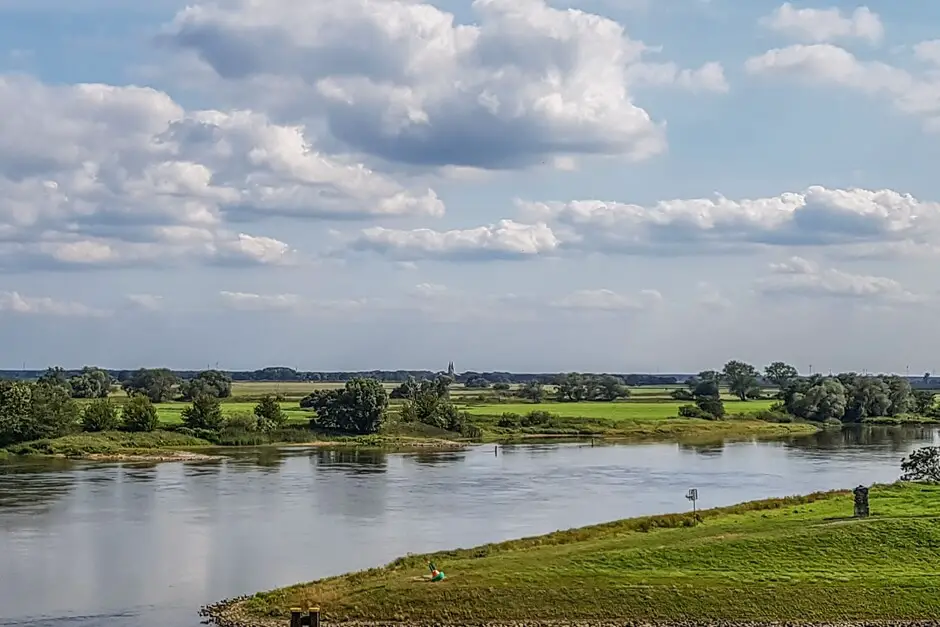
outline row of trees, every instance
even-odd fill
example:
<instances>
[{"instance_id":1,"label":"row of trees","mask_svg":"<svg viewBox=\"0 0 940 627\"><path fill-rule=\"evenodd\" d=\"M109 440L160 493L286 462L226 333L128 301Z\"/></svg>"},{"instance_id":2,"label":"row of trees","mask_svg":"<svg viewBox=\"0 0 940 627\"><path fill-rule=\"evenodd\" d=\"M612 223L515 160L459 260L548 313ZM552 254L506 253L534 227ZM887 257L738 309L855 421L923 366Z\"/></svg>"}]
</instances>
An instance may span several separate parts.
<instances>
[{"instance_id":1,"label":"row of trees","mask_svg":"<svg viewBox=\"0 0 940 627\"><path fill-rule=\"evenodd\" d=\"M120 405L108 398L100 397L82 405L72 398L68 387L59 382L47 379L38 382L15 381L0 381L0 448L35 440L63 437L80 431L93 432L120 430L131 432L147 432L156 430L160 425L157 409L147 395L136 394ZM200 435L218 432L235 422L240 429L269 432L283 427L287 419L275 395L264 396L255 407L252 416L224 417L218 396L200 392L182 412L183 426Z\"/></svg>"},{"instance_id":2,"label":"row of trees","mask_svg":"<svg viewBox=\"0 0 940 627\"><path fill-rule=\"evenodd\" d=\"M120 382L122 389L129 395L144 395L154 403L176 400L192 401L203 395L209 395L218 398L227 398L231 396L232 388L232 378L227 374L218 370L207 370L198 372L184 380L167 368L150 369L142 368L135 371L127 373ZM107 370L88 365L76 374L70 374L60 366L47 369L36 382L62 388L73 398L107 398L115 381Z\"/></svg>"}]
</instances>

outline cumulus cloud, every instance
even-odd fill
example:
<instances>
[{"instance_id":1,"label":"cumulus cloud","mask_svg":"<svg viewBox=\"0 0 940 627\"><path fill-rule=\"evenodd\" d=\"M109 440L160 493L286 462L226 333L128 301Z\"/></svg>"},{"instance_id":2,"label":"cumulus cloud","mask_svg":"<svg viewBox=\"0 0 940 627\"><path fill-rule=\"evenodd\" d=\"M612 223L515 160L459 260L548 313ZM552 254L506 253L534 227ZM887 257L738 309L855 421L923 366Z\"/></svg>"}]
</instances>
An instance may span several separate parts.
<instances>
[{"instance_id":1,"label":"cumulus cloud","mask_svg":"<svg viewBox=\"0 0 940 627\"><path fill-rule=\"evenodd\" d=\"M146 310L158 310L162 308L163 304L163 297L158 295L142 293L136 294L127 294L125 297L128 303L133 307Z\"/></svg>"},{"instance_id":2,"label":"cumulus cloud","mask_svg":"<svg viewBox=\"0 0 940 627\"><path fill-rule=\"evenodd\" d=\"M784 262L770 265L771 274L757 281L755 287L758 292L767 295L775 295L840 298L872 303L903 304L919 303L925 300L924 296L911 292L895 280L885 277L853 274L835 269L826 269L811 261L800 257L793 257Z\"/></svg>"},{"instance_id":3,"label":"cumulus cloud","mask_svg":"<svg viewBox=\"0 0 940 627\"><path fill-rule=\"evenodd\" d=\"M398 230L379 227L365 229L354 239L346 244L346 249L354 251L370 251L398 260L440 259L465 260L518 259L548 254L556 250L561 242L545 223L524 224L508 220L502 220L495 224L470 229L441 231L424 228L411 230Z\"/></svg>"},{"instance_id":4,"label":"cumulus cloud","mask_svg":"<svg viewBox=\"0 0 940 627\"><path fill-rule=\"evenodd\" d=\"M50 86L25 77L0 76L0 109L6 122L0 128L0 251L22 263L45 260L50 263L89 266L160 262L186 256L229 262L275 264L291 260L291 246L273 238L234 231L227 225L233 220L250 223L272 215L305 218L349 218L441 215L445 208L432 190L412 191L364 166L321 154L309 142L302 127L273 125L265 116L252 112L186 111L165 94L152 89L89 84Z\"/></svg>"},{"instance_id":5,"label":"cumulus cloud","mask_svg":"<svg viewBox=\"0 0 940 627\"><path fill-rule=\"evenodd\" d=\"M91 307L77 302L61 301L48 297L36 297L23 295L15 291L0 291L0 312L8 312L14 314L71 317L104 317L110 315L108 311Z\"/></svg>"},{"instance_id":6,"label":"cumulus cloud","mask_svg":"<svg viewBox=\"0 0 940 627\"><path fill-rule=\"evenodd\" d=\"M621 294L609 289L587 289L579 290L551 302L551 306L562 309L576 311L593 311L608 312L635 311L647 309L662 302L662 296L658 290L643 290L635 295L629 295Z\"/></svg>"},{"instance_id":7,"label":"cumulus cloud","mask_svg":"<svg viewBox=\"0 0 940 627\"><path fill-rule=\"evenodd\" d=\"M552 8L543 0L473 0L474 24L459 23L454 15L426 2L393 0L320 0L316 2L234 0L224 4L197 4L179 12L162 39L178 49L188 50L224 84L239 83L286 119L324 119L333 136L355 150L399 162L429 166L466 166L493 169L537 163L554 154L607 154L643 159L664 151L663 127L632 101L630 81L670 84L697 90L726 91L722 66L712 62L697 70L683 70L671 65L643 68L646 45L630 38L618 22L587 12Z\"/></svg>"},{"instance_id":8,"label":"cumulus cloud","mask_svg":"<svg viewBox=\"0 0 940 627\"><path fill-rule=\"evenodd\" d=\"M737 252L758 246L819 246L872 247L905 244L910 248L930 248L940 240L940 203L920 201L910 195L890 190L835 189L813 186L800 193L785 193L774 197L734 200L723 197L662 201L651 206L592 200L564 202L520 202L521 211L528 217L545 221L558 235L562 247L594 251L640 254L700 254L706 252Z\"/></svg>"},{"instance_id":9,"label":"cumulus cloud","mask_svg":"<svg viewBox=\"0 0 940 627\"><path fill-rule=\"evenodd\" d=\"M747 60L745 66L750 74L774 77L789 77L801 79L828 86L835 85L868 95L886 98L902 113L922 117L929 129L940 129L940 77L933 67L921 73L916 73L878 61L862 61L849 51L831 44L800 45L773 49ZM940 45L934 46L935 42L923 42L915 47L915 54L925 61L932 62L940 57Z\"/></svg>"},{"instance_id":10,"label":"cumulus cloud","mask_svg":"<svg viewBox=\"0 0 940 627\"><path fill-rule=\"evenodd\" d=\"M879 16L867 7L858 7L850 15L837 8L819 9L809 8L797 9L787 1L770 14L759 20L762 26L796 39L812 43L827 42L840 39L860 39L873 44L879 44L884 38L884 28Z\"/></svg>"}]
</instances>

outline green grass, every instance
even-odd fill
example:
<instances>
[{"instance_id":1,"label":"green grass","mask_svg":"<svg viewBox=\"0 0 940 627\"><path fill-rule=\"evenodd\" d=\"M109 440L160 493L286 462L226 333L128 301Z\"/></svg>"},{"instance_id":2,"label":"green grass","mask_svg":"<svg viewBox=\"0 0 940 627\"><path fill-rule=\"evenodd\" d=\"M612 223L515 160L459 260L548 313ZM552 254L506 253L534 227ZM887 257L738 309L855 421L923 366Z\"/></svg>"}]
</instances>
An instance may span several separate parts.
<instances>
[{"instance_id":1,"label":"green grass","mask_svg":"<svg viewBox=\"0 0 940 627\"><path fill-rule=\"evenodd\" d=\"M16 455L59 455L69 457L81 457L89 455L100 455L148 453L159 450L194 448L209 446L209 442L201 439L167 431L157 431L145 433L112 432L82 433L57 438L33 441L9 447L9 453Z\"/></svg>"},{"instance_id":2,"label":"green grass","mask_svg":"<svg viewBox=\"0 0 940 627\"><path fill-rule=\"evenodd\" d=\"M159 420L164 424L173 425L182 423L182 411L191 404L187 402L168 402L155 404ZM289 421L299 421L306 422L316 415L313 412L300 408L297 401L288 401L280 403L282 410L288 417ZM252 401L226 401L221 404L223 415L228 416L243 414L252 415L256 402Z\"/></svg>"},{"instance_id":3,"label":"green grass","mask_svg":"<svg viewBox=\"0 0 940 627\"><path fill-rule=\"evenodd\" d=\"M837 621L930 619L940 612L940 486L900 484L871 489L871 519L852 520L852 494L839 492L761 501L701 512L702 522L693 528L690 514L676 514L627 520L499 544L400 559L387 566L256 595L222 610L229 617L284 625L291 606L320 605L324 621L331 623L395 621L415 625L564 620L603 621ZM432 584L425 580L427 559L431 559L448 574L446 581Z\"/></svg>"},{"instance_id":4,"label":"green grass","mask_svg":"<svg viewBox=\"0 0 940 627\"><path fill-rule=\"evenodd\" d=\"M599 418L611 420L657 420L677 417L679 408L690 403L674 401L666 402L645 402L630 401L609 403L601 402L564 403L546 402L538 404L528 403L512 403L469 406L465 410L474 415L499 415L505 412L524 414L536 410L547 411L561 417L578 418ZM767 400L744 401L725 401L726 412L732 414L756 412L769 409L775 401Z\"/></svg>"}]
</instances>

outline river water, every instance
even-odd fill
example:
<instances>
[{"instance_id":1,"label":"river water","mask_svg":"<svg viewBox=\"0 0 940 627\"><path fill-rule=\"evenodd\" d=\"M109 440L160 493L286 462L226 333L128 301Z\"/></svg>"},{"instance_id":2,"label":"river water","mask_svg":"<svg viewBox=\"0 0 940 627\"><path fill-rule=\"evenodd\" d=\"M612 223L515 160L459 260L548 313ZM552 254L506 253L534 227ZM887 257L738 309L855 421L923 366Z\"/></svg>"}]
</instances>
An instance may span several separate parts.
<instances>
[{"instance_id":1,"label":"river water","mask_svg":"<svg viewBox=\"0 0 940 627\"><path fill-rule=\"evenodd\" d=\"M198 607L221 599L382 564L406 553L470 546L626 517L688 509L686 490L697 487L702 508L761 498L896 480L901 459L915 447L940 441L940 432L930 428L870 428L815 435L786 442L690 446L671 444L596 446L585 444L510 446L480 446L463 451L395 455L376 452L293 448L244 451L219 462L116 465L59 462L0 465L0 625L74 627L195 627Z\"/></svg>"}]
</instances>

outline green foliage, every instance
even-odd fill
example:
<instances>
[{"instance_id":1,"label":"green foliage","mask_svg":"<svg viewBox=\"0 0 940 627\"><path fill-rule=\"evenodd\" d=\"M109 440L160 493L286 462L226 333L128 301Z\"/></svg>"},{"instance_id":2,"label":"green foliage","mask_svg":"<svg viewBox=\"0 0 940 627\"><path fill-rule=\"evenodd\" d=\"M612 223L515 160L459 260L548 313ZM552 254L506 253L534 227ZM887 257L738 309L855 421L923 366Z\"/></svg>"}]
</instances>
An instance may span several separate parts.
<instances>
[{"instance_id":1,"label":"green foliage","mask_svg":"<svg viewBox=\"0 0 940 627\"><path fill-rule=\"evenodd\" d=\"M538 404L544 401L546 395L544 387L540 381L529 381L521 386L517 393L518 397Z\"/></svg>"},{"instance_id":2,"label":"green foliage","mask_svg":"<svg viewBox=\"0 0 940 627\"><path fill-rule=\"evenodd\" d=\"M117 406L106 398L99 398L88 404L84 407L81 420L83 432L97 432L117 430L120 424L120 420Z\"/></svg>"},{"instance_id":3,"label":"green foliage","mask_svg":"<svg viewBox=\"0 0 940 627\"><path fill-rule=\"evenodd\" d=\"M671 398L681 401L691 401L695 399L693 392L684 388L675 388L670 394Z\"/></svg>"},{"instance_id":4,"label":"green foliage","mask_svg":"<svg viewBox=\"0 0 940 627\"><path fill-rule=\"evenodd\" d=\"M716 398L711 396L700 396L695 398L695 404L698 409L705 414L701 417L712 419L722 419L725 415L725 407L723 402L720 397Z\"/></svg>"},{"instance_id":5,"label":"green foliage","mask_svg":"<svg viewBox=\"0 0 940 627\"><path fill-rule=\"evenodd\" d=\"M153 403L159 403L171 400L175 395L175 387L180 384L180 379L173 372L166 368L152 369L141 368L133 373L129 378L122 383L122 388L128 396L144 395Z\"/></svg>"},{"instance_id":6,"label":"green foliage","mask_svg":"<svg viewBox=\"0 0 940 627\"><path fill-rule=\"evenodd\" d=\"M940 483L940 447L932 446L930 447L923 447L914 451L903 461L901 466L902 472L902 481L925 481L929 482Z\"/></svg>"},{"instance_id":7,"label":"green foliage","mask_svg":"<svg viewBox=\"0 0 940 627\"><path fill-rule=\"evenodd\" d=\"M73 398L94 399L101 398L105 398L109 395L112 382L112 378L105 370L95 367L85 366L80 373L68 379L68 385Z\"/></svg>"},{"instance_id":8,"label":"green foliage","mask_svg":"<svg viewBox=\"0 0 940 627\"><path fill-rule=\"evenodd\" d=\"M78 405L71 399L68 387L58 384L52 379L46 378L43 383L0 381L0 447L36 439L61 437L77 430L80 413Z\"/></svg>"},{"instance_id":9,"label":"green foliage","mask_svg":"<svg viewBox=\"0 0 940 627\"><path fill-rule=\"evenodd\" d=\"M730 391L743 401L753 397L754 394L760 395L758 383L759 372L751 365L740 361L732 360L724 365L722 372L722 378L728 385Z\"/></svg>"},{"instance_id":10,"label":"green foliage","mask_svg":"<svg viewBox=\"0 0 940 627\"><path fill-rule=\"evenodd\" d=\"M165 431L143 432L129 432L107 431L92 433L83 433L65 436L54 439L44 439L28 442L10 447L10 452L15 455L63 455L69 457L80 457L92 454L127 454L151 452L161 449L175 449L206 446L210 442L187 435Z\"/></svg>"},{"instance_id":11,"label":"green foliage","mask_svg":"<svg viewBox=\"0 0 940 627\"><path fill-rule=\"evenodd\" d=\"M680 417L701 419L714 420L715 416L707 411L694 404L680 406L678 410L678 414Z\"/></svg>"},{"instance_id":12,"label":"green foliage","mask_svg":"<svg viewBox=\"0 0 940 627\"><path fill-rule=\"evenodd\" d=\"M122 429L129 432L151 432L156 429L159 423L156 409L148 396L142 395L134 395L122 406L121 419Z\"/></svg>"},{"instance_id":13,"label":"green foliage","mask_svg":"<svg viewBox=\"0 0 940 627\"><path fill-rule=\"evenodd\" d=\"M442 377L437 379L424 381L409 390L410 394L401 408L401 419L406 422L416 422L459 433L465 421L451 401L449 394L448 381Z\"/></svg>"},{"instance_id":14,"label":"green foliage","mask_svg":"<svg viewBox=\"0 0 940 627\"><path fill-rule=\"evenodd\" d=\"M217 396L209 394L200 394L193 399L192 404L183 410L182 415L183 424L190 429L201 429L211 431L220 431L225 424L225 418L222 413L220 402Z\"/></svg>"},{"instance_id":15,"label":"green foliage","mask_svg":"<svg viewBox=\"0 0 940 627\"><path fill-rule=\"evenodd\" d=\"M896 376L861 376L852 371L832 377L816 376L791 380L780 392L787 412L800 418L822 422L832 419L847 423L853 423L888 417L898 417L913 411L927 415L933 410L933 393L914 392L906 379Z\"/></svg>"},{"instance_id":16,"label":"green foliage","mask_svg":"<svg viewBox=\"0 0 940 627\"><path fill-rule=\"evenodd\" d=\"M522 416L520 414L509 412L504 412L498 419L496 426L502 428L515 428L520 426Z\"/></svg>"},{"instance_id":17,"label":"green foliage","mask_svg":"<svg viewBox=\"0 0 940 627\"><path fill-rule=\"evenodd\" d=\"M505 392L511 390L511 384L504 382L498 382L493 384L492 389L498 392Z\"/></svg>"},{"instance_id":18,"label":"green foliage","mask_svg":"<svg viewBox=\"0 0 940 627\"><path fill-rule=\"evenodd\" d=\"M791 382L797 379L799 374L795 367L780 361L769 364L764 370L764 378L779 388L784 388Z\"/></svg>"},{"instance_id":19,"label":"green foliage","mask_svg":"<svg viewBox=\"0 0 940 627\"><path fill-rule=\"evenodd\" d=\"M263 432L268 432L282 428L287 420L287 415L283 412L276 396L272 394L265 394L253 409L253 413L256 418L257 428Z\"/></svg>"},{"instance_id":20,"label":"green foliage","mask_svg":"<svg viewBox=\"0 0 940 627\"><path fill-rule=\"evenodd\" d=\"M547 411L537 410L533 411L529 412L521 418L520 423L521 427L540 427L549 426L559 417Z\"/></svg>"},{"instance_id":21,"label":"green foliage","mask_svg":"<svg viewBox=\"0 0 940 627\"><path fill-rule=\"evenodd\" d=\"M468 379L464 384L465 388L472 389L486 389L490 387L491 383L485 378L480 376L476 376Z\"/></svg>"},{"instance_id":22,"label":"green foliage","mask_svg":"<svg viewBox=\"0 0 940 627\"><path fill-rule=\"evenodd\" d=\"M70 386L68 373L61 367L55 366L49 368L38 378L36 382L44 385L61 387L67 390L71 396L72 391Z\"/></svg>"},{"instance_id":23,"label":"green foliage","mask_svg":"<svg viewBox=\"0 0 940 627\"><path fill-rule=\"evenodd\" d=\"M183 400L191 401L195 400L198 396L206 395L213 396L217 398L227 398L232 396L232 382L231 377L227 374L217 370L206 370L199 373L190 380L182 383L179 388L179 392Z\"/></svg>"},{"instance_id":24,"label":"green foliage","mask_svg":"<svg viewBox=\"0 0 940 627\"><path fill-rule=\"evenodd\" d=\"M376 433L384 422L388 405L388 395L380 382L371 378L354 378L346 383L342 390L316 390L301 401L301 406L315 409L317 417L313 426L361 435Z\"/></svg>"},{"instance_id":25,"label":"green foliage","mask_svg":"<svg viewBox=\"0 0 940 627\"><path fill-rule=\"evenodd\" d=\"M609 402L622 398L629 397L629 391L620 378L610 375L586 375L578 373L569 373L559 377L556 382L556 399L560 402L605 401Z\"/></svg>"}]
</instances>

